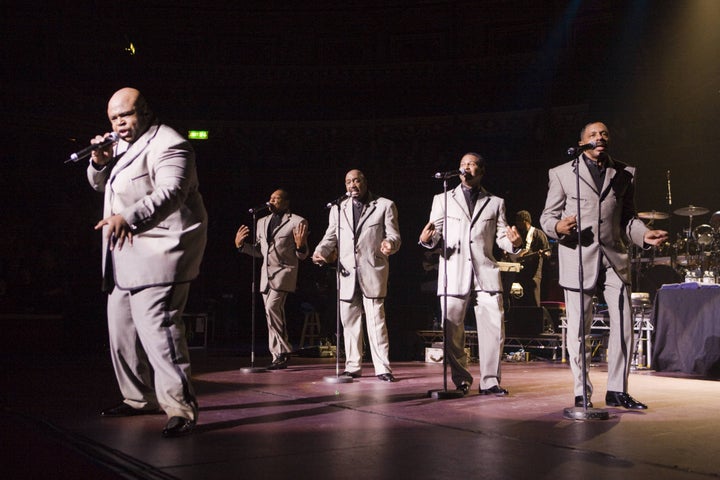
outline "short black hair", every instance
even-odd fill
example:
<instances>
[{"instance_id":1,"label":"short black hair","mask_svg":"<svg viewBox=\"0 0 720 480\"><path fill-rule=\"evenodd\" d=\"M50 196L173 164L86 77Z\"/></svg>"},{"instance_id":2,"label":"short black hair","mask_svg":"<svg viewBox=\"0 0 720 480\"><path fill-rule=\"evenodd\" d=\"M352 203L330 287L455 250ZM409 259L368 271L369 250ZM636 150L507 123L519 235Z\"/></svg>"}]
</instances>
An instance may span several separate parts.
<instances>
[{"instance_id":1,"label":"short black hair","mask_svg":"<svg viewBox=\"0 0 720 480\"><path fill-rule=\"evenodd\" d=\"M516 221L520 220L525 222L532 223L531 216L529 212L525 210L522 210L517 212L515 217Z\"/></svg>"}]
</instances>

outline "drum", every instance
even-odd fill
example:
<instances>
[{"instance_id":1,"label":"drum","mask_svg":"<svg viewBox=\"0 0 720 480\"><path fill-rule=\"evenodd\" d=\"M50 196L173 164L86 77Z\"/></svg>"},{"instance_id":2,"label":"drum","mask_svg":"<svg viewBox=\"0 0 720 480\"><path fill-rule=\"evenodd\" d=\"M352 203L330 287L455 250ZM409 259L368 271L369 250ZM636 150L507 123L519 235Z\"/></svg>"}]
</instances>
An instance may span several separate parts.
<instances>
[{"instance_id":1,"label":"drum","mask_svg":"<svg viewBox=\"0 0 720 480\"><path fill-rule=\"evenodd\" d=\"M678 236L673 246L675 251L679 255L691 255L697 253L697 244L689 228L684 228L682 234L678 234Z\"/></svg>"},{"instance_id":2,"label":"drum","mask_svg":"<svg viewBox=\"0 0 720 480\"><path fill-rule=\"evenodd\" d=\"M716 232L720 232L720 211L715 211L717 212L713 213L709 221L709 224L714 228Z\"/></svg>"},{"instance_id":3,"label":"drum","mask_svg":"<svg viewBox=\"0 0 720 480\"><path fill-rule=\"evenodd\" d=\"M647 292L631 292L631 303L634 308L639 307L645 307L650 305L650 294Z\"/></svg>"},{"instance_id":4,"label":"drum","mask_svg":"<svg viewBox=\"0 0 720 480\"><path fill-rule=\"evenodd\" d=\"M702 224L694 228L693 231L692 236L696 243L699 250L702 251L707 251L711 250L715 242L716 231L710 225L706 224Z\"/></svg>"},{"instance_id":5,"label":"drum","mask_svg":"<svg viewBox=\"0 0 720 480\"><path fill-rule=\"evenodd\" d=\"M664 242L663 244L646 249L638 249L637 252L639 256L632 259L632 263L640 263L644 267L650 267L656 264L667 265L671 265L673 255L674 257L675 246L669 242Z\"/></svg>"}]
</instances>

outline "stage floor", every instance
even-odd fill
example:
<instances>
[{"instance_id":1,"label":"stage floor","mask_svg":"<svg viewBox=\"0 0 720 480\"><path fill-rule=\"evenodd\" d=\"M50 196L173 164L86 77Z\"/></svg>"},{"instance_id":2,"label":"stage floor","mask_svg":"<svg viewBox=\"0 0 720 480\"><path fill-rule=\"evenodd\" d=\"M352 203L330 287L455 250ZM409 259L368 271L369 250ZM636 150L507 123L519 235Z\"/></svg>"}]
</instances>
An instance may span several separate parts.
<instances>
[{"instance_id":1,"label":"stage floor","mask_svg":"<svg viewBox=\"0 0 720 480\"><path fill-rule=\"evenodd\" d=\"M478 396L476 383L470 396L442 401L427 396L429 391L443 388L443 365L418 362L394 363L393 369L398 382L390 384L376 380L370 364L365 364L364 377L347 384L330 384L323 379L336 374L335 359L292 358L288 370L246 374L239 372L250 360L230 352L194 350L194 380L200 403L200 419L193 436L165 440L159 435L167 419L162 415L122 418L100 418L99 410L120 401L109 360L104 353L68 355L16 354L3 356L2 430L2 478L105 479L123 478L234 479L442 479L453 478L514 479L688 479L719 478L720 457L717 453L720 424L720 381L637 371L630 376L630 393L651 407L645 412L608 407L609 420L577 421L563 419L563 409L573 404L569 366L546 360L503 364L503 386L511 392L506 398ZM597 394L593 398L596 407L604 408L606 372L601 363L590 370Z\"/></svg>"}]
</instances>

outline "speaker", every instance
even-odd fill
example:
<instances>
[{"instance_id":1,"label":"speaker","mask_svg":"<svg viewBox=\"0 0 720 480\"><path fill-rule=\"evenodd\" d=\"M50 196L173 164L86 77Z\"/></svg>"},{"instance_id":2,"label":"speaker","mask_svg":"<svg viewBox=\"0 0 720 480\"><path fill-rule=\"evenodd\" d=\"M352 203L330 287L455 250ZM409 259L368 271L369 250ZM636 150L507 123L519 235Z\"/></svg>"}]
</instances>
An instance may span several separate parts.
<instances>
[{"instance_id":1,"label":"speaker","mask_svg":"<svg viewBox=\"0 0 720 480\"><path fill-rule=\"evenodd\" d=\"M506 311L505 316L505 335L508 337L533 337L540 336L544 331L544 308L535 306L529 307L513 306Z\"/></svg>"}]
</instances>

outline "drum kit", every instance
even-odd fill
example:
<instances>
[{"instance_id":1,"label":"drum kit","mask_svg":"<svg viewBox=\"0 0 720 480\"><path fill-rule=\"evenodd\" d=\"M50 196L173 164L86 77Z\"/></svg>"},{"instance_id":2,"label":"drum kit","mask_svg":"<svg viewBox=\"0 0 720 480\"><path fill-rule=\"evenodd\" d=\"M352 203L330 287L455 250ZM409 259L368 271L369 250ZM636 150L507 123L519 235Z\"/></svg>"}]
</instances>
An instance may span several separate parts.
<instances>
[{"instance_id":1,"label":"drum kit","mask_svg":"<svg viewBox=\"0 0 720 480\"><path fill-rule=\"evenodd\" d=\"M708 223L694 224L696 218L707 214L711 211L707 208L691 205L673 210L674 215L687 217L688 225L678 234L674 241L669 240L662 245L653 247L648 250L641 250L633 257L633 261L645 277L662 272L664 277L664 283L677 283L683 280L704 283L718 283L720 274L720 211L713 213ZM670 219L670 214L657 211L638 212L639 218L647 221L647 226L654 229L653 222Z\"/></svg>"}]
</instances>

